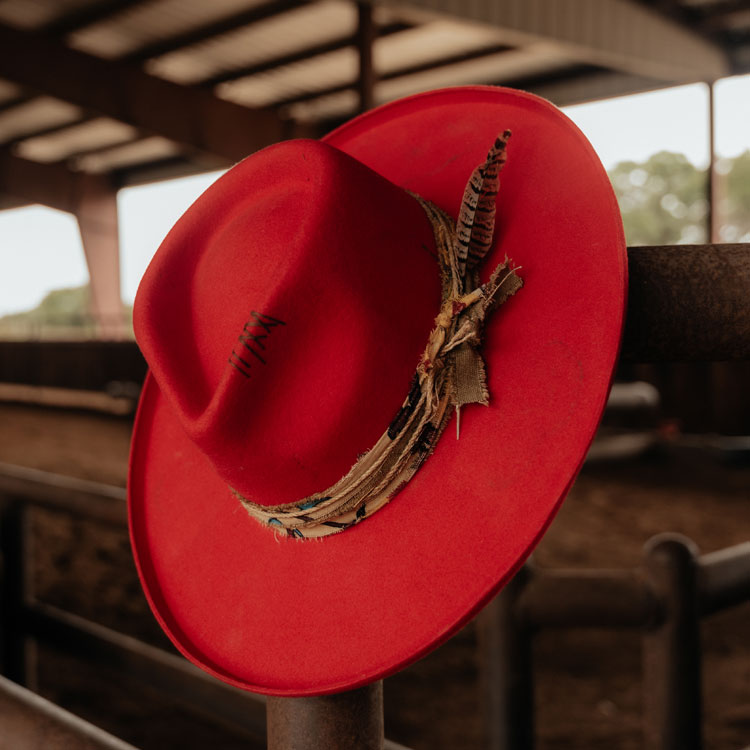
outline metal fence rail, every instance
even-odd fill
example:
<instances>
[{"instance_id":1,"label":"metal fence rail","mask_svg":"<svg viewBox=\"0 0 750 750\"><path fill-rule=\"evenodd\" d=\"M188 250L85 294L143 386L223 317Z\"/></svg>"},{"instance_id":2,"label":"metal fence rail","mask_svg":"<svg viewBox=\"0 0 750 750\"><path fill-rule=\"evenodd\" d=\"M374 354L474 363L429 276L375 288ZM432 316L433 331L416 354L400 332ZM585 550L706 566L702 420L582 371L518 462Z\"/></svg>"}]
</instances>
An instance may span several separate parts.
<instances>
[{"instance_id":1,"label":"metal fence rail","mask_svg":"<svg viewBox=\"0 0 750 750\"><path fill-rule=\"evenodd\" d=\"M122 741L87 722L75 716L28 690L3 677L0 677L0 722L3 728L2 737L4 747L12 747L16 750L26 750L40 748L75 748L75 750L136 750L133 746Z\"/></svg>"},{"instance_id":2,"label":"metal fence rail","mask_svg":"<svg viewBox=\"0 0 750 750\"><path fill-rule=\"evenodd\" d=\"M534 747L532 641L539 629L582 627L641 629L644 643L644 745L654 750L701 749L701 689L698 629L700 618L750 600L750 542L699 557L691 540L674 535L659 535L646 544L642 566L634 570L542 570L528 564L479 617L483 697L488 745L493 750L529 750ZM261 743L266 734L270 750L319 747L399 750L400 745L383 740L382 683L335 696L299 699L260 698L212 679L180 657L51 606L33 600L24 573L29 563L25 545L26 512L29 506L52 509L102 523L123 526L126 520L123 489L0 463L0 549L4 560L2 586L3 615L0 648L4 673L20 683L30 681L30 666L24 657L29 639L38 639L79 657L90 658L142 680L188 706L235 726Z\"/></svg>"},{"instance_id":3,"label":"metal fence rail","mask_svg":"<svg viewBox=\"0 0 750 750\"><path fill-rule=\"evenodd\" d=\"M333 696L310 699L268 699L230 686L216 680L182 658L81 617L35 600L29 582L29 553L28 512L31 507L50 509L94 522L126 528L125 489L8 464L0 463L0 611L0 672L20 685L34 684L33 659L29 658L29 643L35 639L56 647L74 656L91 660L138 679L191 709L235 727L257 744L267 740L269 748L311 747L347 750L360 749L409 750L398 743L383 739L382 683Z\"/></svg>"},{"instance_id":4,"label":"metal fence rail","mask_svg":"<svg viewBox=\"0 0 750 750\"><path fill-rule=\"evenodd\" d=\"M643 632L645 705L644 740L649 750L701 750L700 617L750 599L750 546L746 545L699 557L690 540L664 535L648 543L639 570L578 573L525 568L486 609L480 619L483 677L489 745L493 750L530 750L533 746L533 674L531 652L532 635L537 629L576 626L640 628ZM5 566L0 597L3 609L0 660L4 672L22 682L30 675L24 649L28 636L55 639L74 650L82 644L144 675L190 702L195 695L204 708L239 700L251 716L258 704L248 695L229 697L224 686L206 687L205 679L123 636L32 602L27 582L26 505L51 507L107 523L123 523L125 513L121 490L0 465L0 548ZM621 358L633 362L750 360L750 244L629 248L629 299ZM266 700L270 750L382 747L382 686L378 685L327 698ZM49 360L33 363L33 373L51 368Z\"/></svg>"},{"instance_id":5,"label":"metal fence rail","mask_svg":"<svg viewBox=\"0 0 750 750\"><path fill-rule=\"evenodd\" d=\"M639 629L643 635L644 747L648 750L699 750L702 746L701 713L701 653L698 628L701 618L750 600L750 542L700 556L692 540L676 534L661 534L646 542L641 568L630 570L598 570L588 571L540 570L528 564L480 615L480 642L489 747L493 750L531 750L533 746L533 668L531 650L533 634L542 629L582 627Z\"/></svg>"}]
</instances>

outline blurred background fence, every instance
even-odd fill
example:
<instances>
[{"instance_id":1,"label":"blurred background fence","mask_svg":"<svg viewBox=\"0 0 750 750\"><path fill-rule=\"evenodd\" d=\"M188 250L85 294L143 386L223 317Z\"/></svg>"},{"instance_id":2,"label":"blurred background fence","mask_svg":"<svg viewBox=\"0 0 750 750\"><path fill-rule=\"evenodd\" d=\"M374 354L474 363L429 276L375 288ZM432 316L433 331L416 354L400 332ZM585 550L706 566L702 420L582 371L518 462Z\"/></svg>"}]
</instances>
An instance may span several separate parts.
<instances>
[{"instance_id":1,"label":"blurred background fence","mask_svg":"<svg viewBox=\"0 0 750 750\"><path fill-rule=\"evenodd\" d=\"M132 338L132 301L139 278L164 234L195 197L233 162L284 137L321 136L352 115L406 94L453 84L500 84L532 91L562 106L595 145L617 193L630 250L632 276L628 324L615 392L581 478L531 564L490 606L479 620L436 654L379 687L317 703L269 702L269 743L276 749L310 738L333 748L348 727L361 733L362 746L379 742L384 706L390 734L412 747L564 747L743 748L750 744L747 544L750 533L750 366L749 361L750 233L750 0L477 0L405 0L388 4L331 0L3 0L0 5L0 535L3 555L1 645L3 671L143 747L245 747L265 741L264 703L214 682L171 653L147 614L127 548L123 503L129 431L146 366ZM84 747L125 747L0 681L0 723L34 746L33 723L57 728ZM182 714L147 691L154 687L192 712ZM222 722L241 730L234 738L217 728ZM688 537L710 551L702 557Z\"/></svg>"}]
</instances>

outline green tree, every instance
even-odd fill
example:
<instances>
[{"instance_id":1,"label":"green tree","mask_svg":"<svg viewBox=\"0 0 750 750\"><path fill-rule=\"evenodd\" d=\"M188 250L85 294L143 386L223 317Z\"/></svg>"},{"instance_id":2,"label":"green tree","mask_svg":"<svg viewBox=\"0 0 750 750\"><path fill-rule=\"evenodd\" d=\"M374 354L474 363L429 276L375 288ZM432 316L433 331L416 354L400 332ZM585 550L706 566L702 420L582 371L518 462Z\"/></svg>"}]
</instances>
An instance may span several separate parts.
<instances>
[{"instance_id":1,"label":"green tree","mask_svg":"<svg viewBox=\"0 0 750 750\"><path fill-rule=\"evenodd\" d=\"M721 159L716 166L720 176L719 193L719 213L721 220L721 225L719 233L722 241L731 242L750 242L750 149L733 159ZM721 181L723 176L723 185Z\"/></svg>"},{"instance_id":2,"label":"green tree","mask_svg":"<svg viewBox=\"0 0 750 750\"><path fill-rule=\"evenodd\" d=\"M90 288L88 284L78 287L60 289L49 292L36 307L30 310L0 317L0 338L88 338L96 335L96 328L90 310ZM123 310L124 319L132 326L132 306L124 305Z\"/></svg>"},{"instance_id":3,"label":"green tree","mask_svg":"<svg viewBox=\"0 0 750 750\"><path fill-rule=\"evenodd\" d=\"M682 154L663 151L653 155L646 162L640 163L629 161L619 163L609 173L621 209L627 242L631 245L656 244L701 243L707 240L706 219L708 207L707 198L707 172L697 168Z\"/></svg>"}]
</instances>

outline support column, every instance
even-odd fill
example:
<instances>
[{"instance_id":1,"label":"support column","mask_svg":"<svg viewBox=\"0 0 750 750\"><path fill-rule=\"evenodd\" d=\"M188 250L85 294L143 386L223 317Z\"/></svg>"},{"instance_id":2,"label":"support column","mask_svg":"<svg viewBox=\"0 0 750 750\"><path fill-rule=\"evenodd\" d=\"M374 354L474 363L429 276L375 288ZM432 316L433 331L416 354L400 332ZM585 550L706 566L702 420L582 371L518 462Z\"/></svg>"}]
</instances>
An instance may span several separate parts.
<instances>
[{"instance_id":1,"label":"support column","mask_svg":"<svg viewBox=\"0 0 750 750\"><path fill-rule=\"evenodd\" d=\"M364 112L375 107L374 93L375 75L372 52L373 44L376 34L372 6L364 1L357 4L358 12L357 46L359 58L359 77L358 81L359 111Z\"/></svg>"},{"instance_id":2,"label":"support column","mask_svg":"<svg viewBox=\"0 0 750 750\"><path fill-rule=\"evenodd\" d=\"M116 191L99 179L82 175L80 196L75 211L90 277L91 311L98 336L104 339L123 339L126 330L121 302L118 221Z\"/></svg>"},{"instance_id":3,"label":"support column","mask_svg":"<svg viewBox=\"0 0 750 750\"><path fill-rule=\"evenodd\" d=\"M699 750L703 747L702 738L701 660L697 582L697 547L688 539L675 535L664 534L649 540L645 550L645 566L646 576L661 604L661 615L644 634L644 747L650 750Z\"/></svg>"},{"instance_id":4,"label":"support column","mask_svg":"<svg viewBox=\"0 0 750 750\"><path fill-rule=\"evenodd\" d=\"M355 690L326 696L299 698L287 698L269 697L267 701L267 750L317 750L322 747L331 750L384 750L383 685L380 681Z\"/></svg>"},{"instance_id":5,"label":"support column","mask_svg":"<svg viewBox=\"0 0 750 750\"><path fill-rule=\"evenodd\" d=\"M712 243L720 243L719 230L721 225L720 198L721 178L716 169L715 138L715 106L714 83L708 82L709 104L708 108L709 126L709 154L707 196L708 201L707 222L707 242Z\"/></svg>"}]
</instances>

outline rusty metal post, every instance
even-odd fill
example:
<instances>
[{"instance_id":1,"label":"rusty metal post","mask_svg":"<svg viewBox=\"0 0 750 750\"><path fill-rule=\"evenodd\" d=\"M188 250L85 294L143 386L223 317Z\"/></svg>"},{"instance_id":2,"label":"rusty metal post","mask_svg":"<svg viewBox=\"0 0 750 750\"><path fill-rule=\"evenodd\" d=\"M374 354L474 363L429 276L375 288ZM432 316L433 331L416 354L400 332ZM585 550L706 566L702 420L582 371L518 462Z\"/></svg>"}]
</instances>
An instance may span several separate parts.
<instances>
[{"instance_id":1,"label":"rusty metal post","mask_svg":"<svg viewBox=\"0 0 750 750\"><path fill-rule=\"evenodd\" d=\"M700 750L702 745L701 686L701 666L697 577L697 548L688 538L672 534L663 534L650 540L645 547L645 563L646 573L661 605L660 616L644 635L644 747L648 750Z\"/></svg>"},{"instance_id":2,"label":"rusty metal post","mask_svg":"<svg viewBox=\"0 0 750 750\"><path fill-rule=\"evenodd\" d=\"M267 701L267 744L268 750L351 750L384 750L383 685L380 681L359 689L334 695L302 698L286 698L270 697Z\"/></svg>"},{"instance_id":3,"label":"rusty metal post","mask_svg":"<svg viewBox=\"0 0 750 750\"><path fill-rule=\"evenodd\" d=\"M22 502L8 501L0 505L0 557L2 565L2 575L0 591L0 664L3 674L15 682L24 685L28 685L29 677L27 645L22 622L24 605L27 597L27 581L26 538L27 512Z\"/></svg>"},{"instance_id":4,"label":"rusty metal post","mask_svg":"<svg viewBox=\"0 0 750 750\"><path fill-rule=\"evenodd\" d=\"M374 96L375 74L372 49L376 34L372 4L360 1L357 5L358 13L358 24L356 37L359 60L358 92L359 96L359 111L364 112L375 107Z\"/></svg>"},{"instance_id":5,"label":"rusty metal post","mask_svg":"<svg viewBox=\"0 0 750 750\"><path fill-rule=\"evenodd\" d=\"M532 662L532 638L530 629L520 614L519 600L530 578L530 568L524 567L481 613L478 620L481 698L487 745L488 750L532 750L534 743L533 677Z\"/></svg>"}]
</instances>

